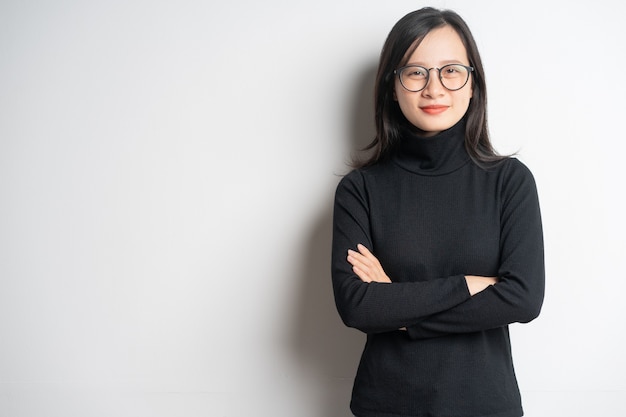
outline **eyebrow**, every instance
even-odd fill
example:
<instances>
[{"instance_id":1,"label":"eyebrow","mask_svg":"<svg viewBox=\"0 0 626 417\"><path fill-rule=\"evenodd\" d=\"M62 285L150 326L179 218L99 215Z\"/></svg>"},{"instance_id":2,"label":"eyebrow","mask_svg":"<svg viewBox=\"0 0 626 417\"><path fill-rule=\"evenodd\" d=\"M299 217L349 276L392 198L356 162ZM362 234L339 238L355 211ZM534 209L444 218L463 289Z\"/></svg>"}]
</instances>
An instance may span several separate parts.
<instances>
[{"instance_id":1,"label":"eyebrow","mask_svg":"<svg viewBox=\"0 0 626 417\"><path fill-rule=\"evenodd\" d=\"M440 66L442 66L450 64L459 64L466 65L468 64L464 64L462 60L458 60L454 59L452 60L448 60L440 61ZM414 62L410 61L405 64L407 66L421 66L426 68L427 66L424 62L420 61Z\"/></svg>"}]
</instances>

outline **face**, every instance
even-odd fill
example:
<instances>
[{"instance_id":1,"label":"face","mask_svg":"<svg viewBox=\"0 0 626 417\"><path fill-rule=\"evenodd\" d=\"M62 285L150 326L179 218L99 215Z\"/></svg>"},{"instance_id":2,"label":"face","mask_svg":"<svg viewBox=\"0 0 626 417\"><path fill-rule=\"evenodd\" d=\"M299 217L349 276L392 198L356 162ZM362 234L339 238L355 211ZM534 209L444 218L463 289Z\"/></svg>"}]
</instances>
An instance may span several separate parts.
<instances>
[{"instance_id":1,"label":"face","mask_svg":"<svg viewBox=\"0 0 626 417\"><path fill-rule=\"evenodd\" d=\"M447 90L441 83L436 69L432 69L430 73L430 77L427 86L419 92L411 92L405 89L400 82L399 77L396 77L394 90L396 99L405 118L423 132L423 136L432 136L455 125L466 114L472 95L472 75L465 86L459 90L453 91ZM417 65L427 68L438 68L450 63L469 65L466 50L457 32L451 26L444 26L433 30L426 35L420 44L412 54L405 65Z\"/></svg>"}]
</instances>

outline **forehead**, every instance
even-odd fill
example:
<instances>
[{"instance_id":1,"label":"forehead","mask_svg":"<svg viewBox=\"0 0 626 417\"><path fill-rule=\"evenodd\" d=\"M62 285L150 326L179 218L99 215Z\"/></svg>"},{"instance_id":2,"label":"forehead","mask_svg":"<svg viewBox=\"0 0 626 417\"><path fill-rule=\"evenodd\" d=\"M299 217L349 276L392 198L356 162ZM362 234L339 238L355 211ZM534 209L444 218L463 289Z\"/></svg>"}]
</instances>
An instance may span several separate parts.
<instances>
[{"instance_id":1,"label":"forehead","mask_svg":"<svg viewBox=\"0 0 626 417\"><path fill-rule=\"evenodd\" d=\"M467 51L458 33L450 26L444 26L432 30L424 37L416 48L411 48L406 52L410 54L406 59L406 64L439 65L454 62L468 64Z\"/></svg>"}]
</instances>

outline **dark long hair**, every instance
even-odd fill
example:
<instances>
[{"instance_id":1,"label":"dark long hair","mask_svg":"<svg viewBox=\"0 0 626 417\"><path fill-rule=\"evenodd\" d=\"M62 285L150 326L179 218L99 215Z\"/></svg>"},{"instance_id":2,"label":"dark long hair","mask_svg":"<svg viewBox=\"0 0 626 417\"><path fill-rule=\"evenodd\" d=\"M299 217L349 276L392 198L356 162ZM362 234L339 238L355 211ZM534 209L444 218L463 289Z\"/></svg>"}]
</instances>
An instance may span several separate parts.
<instances>
[{"instance_id":1,"label":"dark long hair","mask_svg":"<svg viewBox=\"0 0 626 417\"><path fill-rule=\"evenodd\" d=\"M375 84L374 94L376 137L365 149L372 152L366 160L355 160L352 164L356 167L368 166L388 156L399 141L401 126L407 122L398 104L394 99L394 70L403 66L427 34L434 29L446 26L452 27L459 35L465 47L470 65L474 67L472 84L473 92L469 107L465 115L466 122L465 143L468 154L480 167L506 158L498 155L490 142L487 124L487 101L485 80L482 62L474 39L469 28L463 19L453 11L426 7L408 14L396 23L387 37L381 53Z\"/></svg>"}]
</instances>

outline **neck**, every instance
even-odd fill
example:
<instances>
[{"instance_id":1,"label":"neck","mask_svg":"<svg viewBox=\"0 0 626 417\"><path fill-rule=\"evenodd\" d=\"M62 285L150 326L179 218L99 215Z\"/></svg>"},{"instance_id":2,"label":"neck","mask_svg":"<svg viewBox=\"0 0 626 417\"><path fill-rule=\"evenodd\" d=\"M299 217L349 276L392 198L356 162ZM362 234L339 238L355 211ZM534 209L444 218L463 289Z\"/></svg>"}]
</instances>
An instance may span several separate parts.
<instances>
[{"instance_id":1,"label":"neck","mask_svg":"<svg viewBox=\"0 0 626 417\"><path fill-rule=\"evenodd\" d=\"M464 139L465 135L465 120L463 119L447 130L425 137L415 130L403 129L401 142L394 156L395 162L403 168L415 173L423 175L443 175L454 171L467 163L470 159L465 149Z\"/></svg>"}]
</instances>

